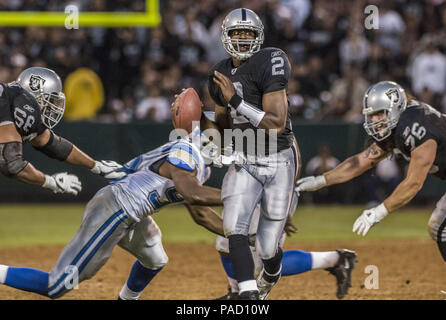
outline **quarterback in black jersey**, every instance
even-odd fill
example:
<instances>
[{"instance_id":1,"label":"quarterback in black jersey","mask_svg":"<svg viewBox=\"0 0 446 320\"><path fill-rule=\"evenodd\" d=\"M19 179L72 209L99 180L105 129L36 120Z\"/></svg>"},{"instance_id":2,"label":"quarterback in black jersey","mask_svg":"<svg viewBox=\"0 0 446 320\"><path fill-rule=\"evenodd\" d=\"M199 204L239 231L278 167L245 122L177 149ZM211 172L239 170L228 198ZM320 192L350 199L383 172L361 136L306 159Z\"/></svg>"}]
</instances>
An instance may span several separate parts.
<instances>
[{"instance_id":1,"label":"quarterback in black jersey","mask_svg":"<svg viewBox=\"0 0 446 320\"><path fill-rule=\"evenodd\" d=\"M260 49L264 39L263 25L257 14L248 9L240 8L230 12L223 21L221 39L224 47L231 57L220 62L210 69L208 85L209 91L215 103L215 120L220 129L232 129L233 150L246 156L247 162L231 164L222 183L223 223L225 234L229 241L229 258L233 266L235 277L238 283L239 297L243 299L265 299L272 288L280 278L282 253L279 244L287 218L299 165L299 153L293 134L288 109L288 81L290 74L290 65L286 53L277 48ZM259 218L255 244L257 252L263 263L263 269L257 279L254 278L254 264L249 245L249 228L255 209L259 203L262 213ZM224 130L224 139L227 143L227 134L228 130Z\"/></svg>"},{"instance_id":2,"label":"quarterback in black jersey","mask_svg":"<svg viewBox=\"0 0 446 320\"><path fill-rule=\"evenodd\" d=\"M394 82L385 81L374 84L366 91L363 104L363 113L365 117L364 128L373 139L373 143L362 152L347 159L336 167L320 176L303 178L298 181L297 191L314 191L324 187L348 181L362 174L393 153L401 154L409 163L408 169L404 179L384 202L374 208L364 211L353 225L353 232L365 235L369 229L390 213L409 203L422 188L426 177L430 173L446 181L446 116L425 103L419 102L413 99L409 101L403 88ZM444 194L437 204L428 223L428 228L430 235L436 242L444 260L446 261L446 194Z\"/></svg>"},{"instance_id":3,"label":"quarterback in black jersey","mask_svg":"<svg viewBox=\"0 0 446 320\"><path fill-rule=\"evenodd\" d=\"M40 67L32 67L22 71L17 80L11 83L0 83L0 170L3 175L13 178L25 183L41 186L49 189L56 193L69 193L77 196L81 189L81 183L77 176L65 173L59 173L52 175L46 175L37 169L27 161L23 160L22 149L22 142L30 142L34 148L55 159L90 169L94 173L99 174L109 179L117 178L125 174L121 172L115 172L122 166L113 161L95 161L67 140L54 134L51 130L62 118L65 107L65 97L63 93L61 80L55 72L49 69Z\"/></svg>"}]
</instances>

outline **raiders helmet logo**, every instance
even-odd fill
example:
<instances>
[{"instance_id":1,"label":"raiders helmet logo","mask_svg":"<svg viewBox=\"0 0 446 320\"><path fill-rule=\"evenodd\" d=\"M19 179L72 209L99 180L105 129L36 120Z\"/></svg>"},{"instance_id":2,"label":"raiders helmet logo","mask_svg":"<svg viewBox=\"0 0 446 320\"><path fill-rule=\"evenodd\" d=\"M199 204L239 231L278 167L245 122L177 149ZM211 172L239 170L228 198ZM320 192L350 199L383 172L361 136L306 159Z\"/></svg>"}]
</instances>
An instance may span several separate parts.
<instances>
[{"instance_id":1,"label":"raiders helmet logo","mask_svg":"<svg viewBox=\"0 0 446 320\"><path fill-rule=\"evenodd\" d=\"M45 82L45 79L37 75L33 75L35 74L31 75L29 82L29 86L32 91L37 91L41 89L41 86L43 86Z\"/></svg>"},{"instance_id":2,"label":"raiders helmet logo","mask_svg":"<svg viewBox=\"0 0 446 320\"><path fill-rule=\"evenodd\" d=\"M386 94L390 100L394 103L398 102L400 100L400 96L398 90L396 88L392 88L388 90L387 89Z\"/></svg>"}]
</instances>

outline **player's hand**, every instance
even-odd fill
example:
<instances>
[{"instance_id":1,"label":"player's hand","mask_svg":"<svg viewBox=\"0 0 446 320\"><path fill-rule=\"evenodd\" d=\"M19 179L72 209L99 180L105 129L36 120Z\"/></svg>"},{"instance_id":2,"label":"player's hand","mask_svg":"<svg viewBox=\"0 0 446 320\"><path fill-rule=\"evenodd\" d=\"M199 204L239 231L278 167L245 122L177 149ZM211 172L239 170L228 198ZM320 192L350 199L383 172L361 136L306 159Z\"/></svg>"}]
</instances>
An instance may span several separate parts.
<instances>
[{"instance_id":1,"label":"player's hand","mask_svg":"<svg viewBox=\"0 0 446 320\"><path fill-rule=\"evenodd\" d=\"M294 225L291 219L292 218L288 216L287 220L286 221L286 225L285 223L284 230L285 232L288 237L292 235L293 233L297 233L298 232L298 228Z\"/></svg>"},{"instance_id":2,"label":"player's hand","mask_svg":"<svg viewBox=\"0 0 446 320\"><path fill-rule=\"evenodd\" d=\"M172 101L170 108L172 113L175 104L180 94L186 90L187 89L183 88L181 89L181 93L177 94L174 95L174 99L175 99L173 103Z\"/></svg>"},{"instance_id":3,"label":"player's hand","mask_svg":"<svg viewBox=\"0 0 446 320\"><path fill-rule=\"evenodd\" d=\"M102 176L107 179L118 179L123 177L127 174L123 171L119 171L122 167L123 166L114 161L100 160L102 161L95 161L95 165L91 170L92 173L98 174Z\"/></svg>"},{"instance_id":4,"label":"player's hand","mask_svg":"<svg viewBox=\"0 0 446 320\"><path fill-rule=\"evenodd\" d=\"M219 156L218 156L212 160L212 166L218 168L222 168L224 166L223 161L223 156L221 155Z\"/></svg>"},{"instance_id":5,"label":"player's hand","mask_svg":"<svg viewBox=\"0 0 446 320\"><path fill-rule=\"evenodd\" d=\"M357 233L359 235L366 235L370 228L382 220L388 213L387 209L385 208L384 203L374 208L366 210L358 217L353 226L352 231Z\"/></svg>"},{"instance_id":6,"label":"player's hand","mask_svg":"<svg viewBox=\"0 0 446 320\"><path fill-rule=\"evenodd\" d=\"M65 172L63 173L58 173L51 176L47 175L45 177L45 183L41 186L51 190L55 193L68 193L76 196L82 189L81 183L77 176Z\"/></svg>"},{"instance_id":7,"label":"player's hand","mask_svg":"<svg viewBox=\"0 0 446 320\"><path fill-rule=\"evenodd\" d=\"M318 176L313 176L307 177L300 179L296 182L296 186L295 190L298 192L303 191L316 191L326 186L327 184L325 177L322 175Z\"/></svg>"},{"instance_id":8,"label":"player's hand","mask_svg":"<svg viewBox=\"0 0 446 320\"><path fill-rule=\"evenodd\" d=\"M214 75L213 80L220 88L223 95L227 102L229 102L236 92L235 88L231 80L223 74L217 71L214 71Z\"/></svg>"}]
</instances>

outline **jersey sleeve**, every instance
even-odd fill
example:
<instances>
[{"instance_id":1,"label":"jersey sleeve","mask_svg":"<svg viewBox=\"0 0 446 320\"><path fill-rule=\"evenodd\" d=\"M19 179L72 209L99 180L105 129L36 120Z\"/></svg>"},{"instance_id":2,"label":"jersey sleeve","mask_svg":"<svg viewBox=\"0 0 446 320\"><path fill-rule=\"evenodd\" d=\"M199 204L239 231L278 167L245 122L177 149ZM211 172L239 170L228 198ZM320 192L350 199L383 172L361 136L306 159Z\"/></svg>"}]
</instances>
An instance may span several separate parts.
<instances>
[{"instance_id":1,"label":"jersey sleeve","mask_svg":"<svg viewBox=\"0 0 446 320\"><path fill-rule=\"evenodd\" d=\"M196 168L199 162L198 156L192 146L186 143L180 142L172 146L172 147L167 157L167 161L171 164L181 169L191 172L195 171Z\"/></svg>"},{"instance_id":2,"label":"jersey sleeve","mask_svg":"<svg viewBox=\"0 0 446 320\"><path fill-rule=\"evenodd\" d=\"M286 54L282 50L278 49L268 50L263 58L264 60L261 68L258 68L259 72L258 76L259 86L263 93L267 93L281 90L287 88L288 82L290 76L291 68L290 63Z\"/></svg>"},{"instance_id":3,"label":"jersey sleeve","mask_svg":"<svg viewBox=\"0 0 446 320\"><path fill-rule=\"evenodd\" d=\"M406 110L410 112L410 117L404 117L403 125L398 128L397 132L397 136L400 141L400 145L409 153L413 150L427 141L431 139L438 141L438 138L436 134L434 125L429 117L425 116L423 110L419 109L420 110Z\"/></svg>"}]
</instances>

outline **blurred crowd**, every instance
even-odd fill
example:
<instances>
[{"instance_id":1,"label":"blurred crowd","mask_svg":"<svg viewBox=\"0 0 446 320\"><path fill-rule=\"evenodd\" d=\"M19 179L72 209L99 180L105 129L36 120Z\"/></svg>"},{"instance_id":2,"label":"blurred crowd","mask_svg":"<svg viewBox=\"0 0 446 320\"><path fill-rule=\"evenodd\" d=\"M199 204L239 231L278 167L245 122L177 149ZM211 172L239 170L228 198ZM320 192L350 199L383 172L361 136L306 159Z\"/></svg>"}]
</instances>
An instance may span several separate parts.
<instances>
[{"instance_id":1,"label":"blurred crowd","mask_svg":"<svg viewBox=\"0 0 446 320\"><path fill-rule=\"evenodd\" d=\"M245 7L254 10L261 18L265 27L264 47L273 46L283 49L289 56L292 66L292 73L289 85L290 112L294 120L341 120L351 122L361 122L362 97L369 84L382 80L393 80L398 82L414 96L445 112L446 108L446 2L442 0L329 0L163 0L159 2L162 24L154 28L120 28L110 29L99 27L74 29L39 27L15 28L0 27L0 82L12 82L25 67L40 65L54 69L63 79L67 93L67 117L73 119L90 119L113 122L127 122L139 120L170 121L169 107L174 95L184 87L193 87L198 90L206 107L211 111L213 104L207 91L207 72L213 64L228 56L220 42L221 23L225 15L234 8ZM0 10L22 10L63 11L67 4L76 4L81 11L145 11L145 0L74 0L70 1L42 0L0 0ZM378 29L367 29L364 22L369 15L363 11L370 3L379 9ZM90 104L89 110L73 112Z\"/></svg>"}]
</instances>

